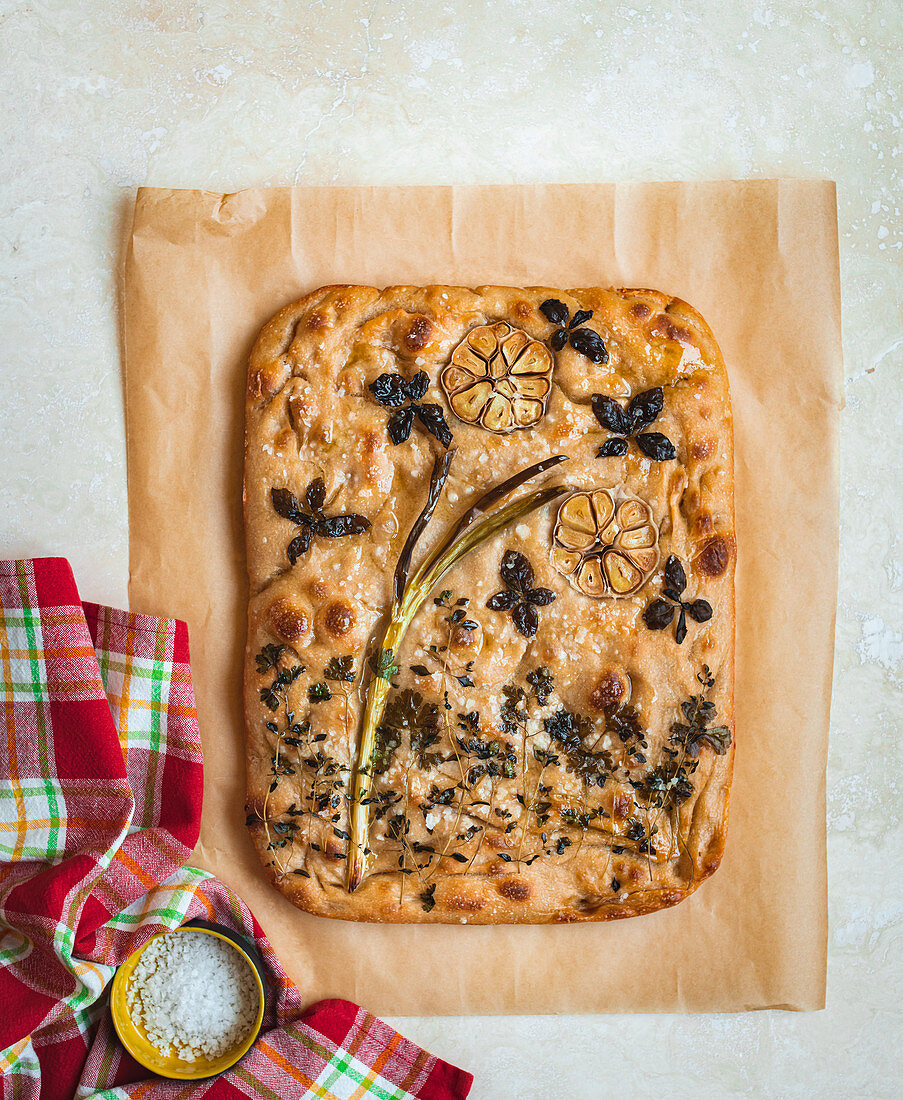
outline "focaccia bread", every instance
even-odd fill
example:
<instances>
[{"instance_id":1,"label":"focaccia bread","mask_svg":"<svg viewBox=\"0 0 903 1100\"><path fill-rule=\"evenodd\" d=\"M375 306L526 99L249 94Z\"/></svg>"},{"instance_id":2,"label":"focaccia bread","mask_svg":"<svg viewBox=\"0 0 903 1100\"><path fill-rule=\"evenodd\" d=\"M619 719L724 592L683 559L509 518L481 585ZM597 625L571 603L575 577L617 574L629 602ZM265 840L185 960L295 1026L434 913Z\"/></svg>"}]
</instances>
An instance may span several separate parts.
<instances>
[{"instance_id":1,"label":"focaccia bread","mask_svg":"<svg viewBox=\"0 0 903 1100\"><path fill-rule=\"evenodd\" d=\"M724 848L733 757L734 532L732 423L727 373L716 341L700 314L680 300L652 290L330 286L284 308L264 327L250 355L244 493L250 596L246 668L247 826L272 883L296 905L313 914L365 921L495 923L597 920L633 916L676 904L717 868ZM444 546L454 563L443 575L422 572ZM484 498L509 478L510 490Z\"/></svg>"}]
</instances>

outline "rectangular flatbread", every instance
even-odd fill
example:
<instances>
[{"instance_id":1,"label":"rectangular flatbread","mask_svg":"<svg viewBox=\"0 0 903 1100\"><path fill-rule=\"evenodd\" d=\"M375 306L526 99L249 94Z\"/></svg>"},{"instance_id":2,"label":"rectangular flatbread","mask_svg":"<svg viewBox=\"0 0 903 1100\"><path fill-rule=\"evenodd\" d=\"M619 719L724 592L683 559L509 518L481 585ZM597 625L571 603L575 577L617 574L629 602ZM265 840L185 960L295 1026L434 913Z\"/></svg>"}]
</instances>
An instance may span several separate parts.
<instances>
[{"instance_id":1,"label":"rectangular flatbread","mask_svg":"<svg viewBox=\"0 0 903 1100\"><path fill-rule=\"evenodd\" d=\"M701 315L681 300L650 289L326 286L280 310L263 328L252 351L248 375L244 498L250 597L245 689L248 829L271 881L293 904L310 913L351 920L402 922L539 923L625 918L677 904L718 867L725 845L733 755L734 570L733 445L728 375L715 339Z\"/></svg>"}]
</instances>

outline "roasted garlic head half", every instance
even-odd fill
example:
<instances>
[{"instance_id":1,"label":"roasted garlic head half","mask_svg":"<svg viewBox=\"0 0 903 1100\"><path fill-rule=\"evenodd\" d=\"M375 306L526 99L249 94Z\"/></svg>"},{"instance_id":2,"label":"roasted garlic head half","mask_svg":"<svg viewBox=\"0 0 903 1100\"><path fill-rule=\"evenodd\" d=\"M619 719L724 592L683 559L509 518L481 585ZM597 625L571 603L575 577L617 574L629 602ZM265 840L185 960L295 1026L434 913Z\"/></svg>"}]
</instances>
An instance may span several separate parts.
<instances>
[{"instance_id":1,"label":"roasted garlic head half","mask_svg":"<svg viewBox=\"0 0 903 1100\"><path fill-rule=\"evenodd\" d=\"M504 321L475 328L454 351L450 363L441 376L441 383L454 413L461 420L500 434L535 426L544 415L551 390L552 356L547 347L522 330L513 328Z\"/></svg>"},{"instance_id":2,"label":"roasted garlic head half","mask_svg":"<svg viewBox=\"0 0 903 1100\"><path fill-rule=\"evenodd\" d=\"M631 595L643 586L655 570L659 562L658 533L649 505L640 499L606 489L599 489L589 492L577 492L566 498L559 509L554 530L552 562L556 569L584 594L593 597L623 597Z\"/></svg>"}]
</instances>

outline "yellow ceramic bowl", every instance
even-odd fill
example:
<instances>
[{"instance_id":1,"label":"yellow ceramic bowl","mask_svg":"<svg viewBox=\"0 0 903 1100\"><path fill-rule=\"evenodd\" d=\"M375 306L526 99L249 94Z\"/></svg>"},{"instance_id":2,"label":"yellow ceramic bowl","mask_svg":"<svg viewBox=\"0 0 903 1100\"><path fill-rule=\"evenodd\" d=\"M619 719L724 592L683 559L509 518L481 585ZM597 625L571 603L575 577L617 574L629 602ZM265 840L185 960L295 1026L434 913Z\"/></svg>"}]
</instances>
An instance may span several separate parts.
<instances>
[{"instance_id":1,"label":"yellow ceramic bowl","mask_svg":"<svg viewBox=\"0 0 903 1100\"><path fill-rule=\"evenodd\" d=\"M245 1055L255 1041L261 1026L265 1005L265 988L258 965L232 935L208 926L189 925L162 933L147 942L151 943L163 936L176 936L185 931L200 932L218 937L231 945L246 961L254 977L259 1001L255 1021L245 1037L231 1050L218 1058L210 1059L203 1057L191 1061L162 1054L148 1039L145 1029L131 1018L126 1004L132 974L147 944L136 951L118 968L112 983L110 1001L111 1015L116 1032L127 1051L144 1067L163 1077L179 1079L201 1079L216 1075L229 1068Z\"/></svg>"}]
</instances>

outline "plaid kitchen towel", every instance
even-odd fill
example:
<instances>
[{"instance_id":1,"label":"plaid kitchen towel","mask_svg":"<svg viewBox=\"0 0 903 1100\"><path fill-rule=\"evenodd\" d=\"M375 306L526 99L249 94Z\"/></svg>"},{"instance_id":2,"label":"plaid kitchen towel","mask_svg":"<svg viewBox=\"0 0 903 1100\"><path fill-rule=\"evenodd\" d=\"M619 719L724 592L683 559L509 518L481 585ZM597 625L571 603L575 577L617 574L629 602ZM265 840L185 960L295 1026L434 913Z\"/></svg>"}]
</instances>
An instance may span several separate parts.
<instances>
[{"instance_id":1,"label":"plaid kitchen towel","mask_svg":"<svg viewBox=\"0 0 903 1100\"><path fill-rule=\"evenodd\" d=\"M449 1100L468 1095L472 1076L425 1052L358 1006L336 999L306 1009L252 914L230 889L205 872L183 865L198 836L202 791L202 760L184 623L81 603L69 565L63 558L0 562L0 1039L2 1095L29 1100L78 1097L165 1098L185 1096L405 1100ZM238 1066L210 1081L188 1083L152 1078L120 1047L107 1012L107 987L118 964L154 934L198 916L220 922L255 940L267 971L270 992L262 1035Z\"/></svg>"}]
</instances>

